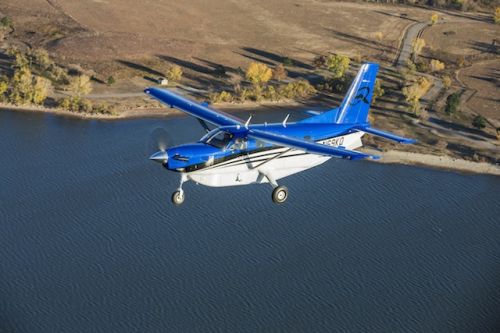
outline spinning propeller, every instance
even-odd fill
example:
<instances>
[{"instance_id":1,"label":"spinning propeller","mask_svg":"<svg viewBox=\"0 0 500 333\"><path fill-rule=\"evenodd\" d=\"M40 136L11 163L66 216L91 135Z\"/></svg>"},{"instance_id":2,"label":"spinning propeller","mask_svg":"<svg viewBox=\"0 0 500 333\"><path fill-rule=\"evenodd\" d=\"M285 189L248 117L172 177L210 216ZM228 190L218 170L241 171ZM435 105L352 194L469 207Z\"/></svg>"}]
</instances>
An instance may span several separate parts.
<instances>
[{"instance_id":1,"label":"spinning propeller","mask_svg":"<svg viewBox=\"0 0 500 333\"><path fill-rule=\"evenodd\" d=\"M159 163L166 164L168 160L168 156L167 151L170 141L168 133L165 129L161 128L157 128L152 131L150 137L148 147L148 152L157 151L150 155L149 159Z\"/></svg>"}]
</instances>

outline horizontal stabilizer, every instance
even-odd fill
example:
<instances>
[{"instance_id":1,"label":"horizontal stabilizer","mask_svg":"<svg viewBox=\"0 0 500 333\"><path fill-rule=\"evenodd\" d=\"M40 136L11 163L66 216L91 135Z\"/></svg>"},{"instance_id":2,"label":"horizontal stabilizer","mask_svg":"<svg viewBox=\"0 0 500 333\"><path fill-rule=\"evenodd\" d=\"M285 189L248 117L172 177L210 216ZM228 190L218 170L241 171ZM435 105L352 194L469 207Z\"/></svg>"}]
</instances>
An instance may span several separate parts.
<instances>
[{"instance_id":1,"label":"horizontal stabilizer","mask_svg":"<svg viewBox=\"0 0 500 333\"><path fill-rule=\"evenodd\" d=\"M411 144L416 143L416 140L398 136L397 135L370 127L360 127L355 129L365 132L373 135L378 136L404 144Z\"/></svg>"},{"instance_id":2,"label":"horizontal stabilizer","mask_svg":"<svg viewBox=\"0 0 500 333\"><path fill-rule=\"evenodd\" d=\"M357 151L349 150L343 148L330 146L302 140L282 135L260 130L253 130L253 129L248 132L248 136L257 139L281 146L302 150L314 154L330 156L341 158L354 160L368 158L375 159L379 159L379 156L366 154Z\"/></svg>"}]
</instances>

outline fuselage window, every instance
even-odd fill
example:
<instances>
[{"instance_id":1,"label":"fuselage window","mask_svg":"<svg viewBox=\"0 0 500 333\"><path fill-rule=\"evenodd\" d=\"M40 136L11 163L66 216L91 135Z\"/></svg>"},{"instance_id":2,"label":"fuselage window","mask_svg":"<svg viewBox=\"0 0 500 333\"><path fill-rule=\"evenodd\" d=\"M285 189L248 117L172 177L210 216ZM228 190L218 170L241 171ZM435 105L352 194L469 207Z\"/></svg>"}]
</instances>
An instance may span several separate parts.
<instances>
[{"instance_id":1,"label":"fuselage window","mask_svg":"<svg viewBox=\"0 0 500 333\"><path fill-rule=\"evenodd\" d=\"M231 146L230 149L233 150L246 150L247 148L247 140L243 138L237 138Z\"/></svg>"},{"instance_id":2,"label":"fuselage window","mask_svg":"<svg viewBox=\"0 0 500 333\"><path fill-rule=\"evenodd\" d=\"M209 138L206 142L208 144L218 148L225 148L230 141L231 141L233 135L230 133L222 131L219 131L218 133Z\"/></svg>"}]
</instances>

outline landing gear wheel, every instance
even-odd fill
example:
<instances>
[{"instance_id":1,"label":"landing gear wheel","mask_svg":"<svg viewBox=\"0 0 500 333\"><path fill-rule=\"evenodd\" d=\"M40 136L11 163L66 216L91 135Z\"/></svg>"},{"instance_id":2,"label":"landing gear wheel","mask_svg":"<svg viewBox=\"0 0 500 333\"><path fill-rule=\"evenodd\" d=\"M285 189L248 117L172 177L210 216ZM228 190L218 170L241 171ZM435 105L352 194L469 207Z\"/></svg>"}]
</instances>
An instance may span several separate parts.
<instances>
[{"instance_id":1,"label":"landing gear wheel","mask_svg":"<svg viewBox=\"0 0 500 333\"><path fill-rule=\"evenodd\" d=\"M185 198L184 193L182 193L179 191L175 191L172 195L171 199L173 204L177 206L181 205L184 202Z\"/></svg>"},{"instance_id":2,"label":"landing gear wheel","mask_svg":"<svg viewBox=\"0 0 500 333\"><path fill-rule=\"evenodd\" d=\"M288 189L284 186L279 186L275 188L274 189L272 193L272 198L273 202L277 204L281 204L285 202L288 197Z\"/></svg>"}]
</instances>

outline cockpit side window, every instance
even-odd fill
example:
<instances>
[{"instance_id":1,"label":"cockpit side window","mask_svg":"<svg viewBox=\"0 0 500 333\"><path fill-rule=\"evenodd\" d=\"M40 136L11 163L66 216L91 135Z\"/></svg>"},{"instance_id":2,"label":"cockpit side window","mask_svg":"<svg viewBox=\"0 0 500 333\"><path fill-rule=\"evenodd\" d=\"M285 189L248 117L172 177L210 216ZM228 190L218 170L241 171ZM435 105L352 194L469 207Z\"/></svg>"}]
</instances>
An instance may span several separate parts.
<instances>
[{"instance_id":1,"label":"cockpit side window","mask_svg":"<svg viewBox=\"0 0 500 333\"><path fill-rule=\"evenodd\" d=\"M236 138L229 148L232 150L246 150L247 148L247 139L245 138Z\"/></svg>"},{"instance_id":2,"label":"cockpit side window","mask_svg":"<svg viewBox=\"0 0 500 333\"><path fill-rule=\"evenodd\" d=\"M231 140L233 136L232 134L227 132L221 131L220 131L215 134L207 139L206 142L208 144L218 148L225 148L227 145Z\"/></svg>"}]
</instances>

